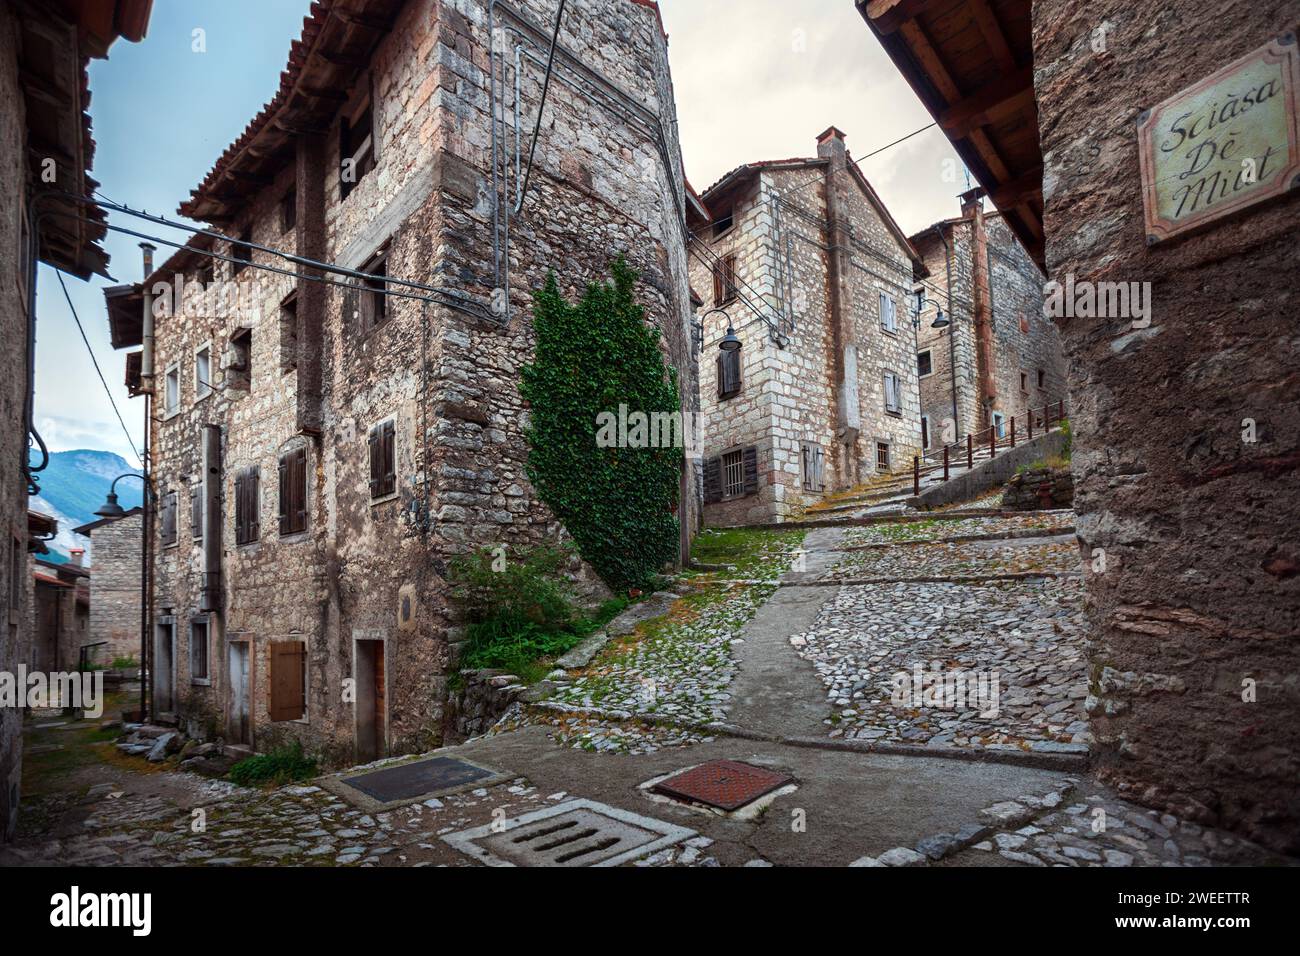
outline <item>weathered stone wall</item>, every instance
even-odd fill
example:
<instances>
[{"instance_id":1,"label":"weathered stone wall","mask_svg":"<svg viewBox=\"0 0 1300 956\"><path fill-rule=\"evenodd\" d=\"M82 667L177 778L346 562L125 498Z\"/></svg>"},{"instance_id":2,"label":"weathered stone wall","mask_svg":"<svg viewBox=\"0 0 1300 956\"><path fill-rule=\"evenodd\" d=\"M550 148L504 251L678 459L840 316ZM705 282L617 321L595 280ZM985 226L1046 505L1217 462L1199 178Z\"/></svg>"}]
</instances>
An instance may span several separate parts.
<instances>
[{"instance_id":1,"label":"weathered stone wall","mask_svg":"<svg viewBox=\"0 0 1300 956\"><path fill-rule=\"evenodd\" d=\"M1004 509L1015 510L1035 510L1069 508L1073 501L1073 482L1069 468L1044 467L1031 467L1017 473L1006 484L1001 504Z\"/></svg>"},{"instance_id":2,"label":"weathered stone wall","mask_svg":"<svg viewBox=\"0 0 1300 956\"><path fill-rule=\"evenodd\" d=\"M719 314L705 322L705 343L700 359L703 450L706 458L751 445L758 451L758 492L705 505L706 523L721 526L784 520L829 494L864 480L876 472L876 441L890 444L893 469L907 468L919 444L919 411L914 334L908 314L913 264L876 207L849 172L841 169L833 175L851 232L850 273L843 284L847 304L843 344L856 346L859 435L847 449L837 435L840 372L834 354L826 187L828 160L769 165L753 175L753 184L739 194L732 209L735 226L708 241L716 256L736 255L737 280L748 284L747 295L767 301L773 318L791 308L795 321L784 349L773 344L766 325L740 300L726 307L742 342L742 393L718 400L717 347L728 321ZM824 454L824 491L804 490L803 444L817 445ZM897 371L901 381L902 414L885 412L883 371ZM713 280L709 264L695 259L691 265L692 285L713 308ZM898 331L890 334L881 328L879 291L891 294L897 305Z\"/></svg>"},{"instance_id":3,"label":"weathered stone wall","mask_svg":"<svg viewBox=\"0 0 1300 956\"><path fill-rule=\"evenodd\" d=\"M491 669L466 669L460 671L461 685L450 693L448 699L447 727L449 740L462 741L483 734L518 700L525 689L516 676L503 671Z\"/></svg>"},{"instance_id":4,"label":"weathered stone wall","mask_svg":"<svg viewBox=\"0 0 1300 956\"><path fill-rule=\"evenodd\" d=\"M1300 522L1300 408L1294 350L1300 195L1291 195L1158 246L1146 245L1135 127L1138 113L1295 27L1294 2L1171 0L1159 8L1112 9L1105 55L1093 53L1090 38L1099 21L1095 5L1075 0L1039 0L1033 10L1035 79L1043 153L1049 277L1152 283L1151 328L1133 331L1129 318L1059 322L1069 365L1078 530L1087 548L1105 550L1106 571L1090 574L1092 701L1101 776L1128 796L1204 821L1225 825L1293 854L1300 846L1300 694L1296 636L1300 629L1300 557L1293 532ZM1255 420L1257 442L1242 441L1245 418Z\"/></svg>"},{"instance_id":5,"label":"weathered stone wall","mask_svg":"<svg viewBox=\"0 0 1300 956\"><path fill-rule=\"evenodd\" d=\"M99 526L91 532L94 562L90 583L89 643L107 642L107 646L97 649L98 660L105 661L126 657L141 662L141 577L142 515L136 514Z\"/></svg>"},{"instance_id":6,"label":"weathered stone wall","mask_svg":"<svg viewBox=\"0 0 1300 956\"><path fill-rule=\"evenodd\" d=\"M932 448L941 446L945 423L953 419L953 353L957 362L955 439L987 429L990 419L977 393L979 378L974 316L974 228L969 215L937 224L943 230L948 249L933 229L914 235L911 240L923 257L930 274L924 281L928 307L918 331L918 351L930 351L933 372L920 380L922 413L929 421L929 441ZM1041 414L1042 407L1065 397L1065 362L1056 325L1043 316L1043 276L997 213L986 213L985 236L995 363L991 375L997 397L991 409L1016 420L1018 436L1026 432L1026 414L1031 406ZM942 307L951 325L934 330L935 303ZM952 277L951 304L948 293L949 269Z\"/></svg>"},{"instance_id":7,"label":"weathered stone wall","mask_svg":"<svg viewBox=\"0 0 1300 956\"><path fill-rule=\"evenodd\" d=\"M19 87L17 30L13 6L6 4L0 12L0 101L6 105L0 112L0 274L0 419L0 655L0 671L14 673L28 641L30 577L26 552L27 484L20 465L27 449L23 413L27 382L26 366L27 336L26 282L22 246L26 172L25 106ZM21 767L21 711L0 707L0 842L9 838L16 823Z\"/></svg>"},{"instance_id":8,"label":"weathered stone wall","mask_svg":"<svg viewBox=\"0 0 1300 956\"><path fill-rule=\"evenodd\" d=\"M554 269L569 296L607 275L610 260L621 251L641 274L648 317L663 331L666 360L679 371L683 402L690 409L695 389L688 321L680 168L665 47L653 10L637 4L570 3L557 64L527 200L511 224L511 321L503 326L445 306L389 297L386 322L368 331L360 327L358 294L336 286L310 292L321 313L300 329L297 369L282 371L278 307L296 281L251 268L237 276L254 310L236 317L229 301L206 301L200 318L161 320L158 329L158 374L177 358L186 363L180 414L155 426L159 489L186 489L199 478L201 427L211 423L223 426L225 614L214 623L211 683L189 680L188 618L198 603L202 553L189 527L188 495L181 493L178 545L160 552L157 605L186 618L178 626L177 678L187 717L219 724L228 699L224 644L234 639L249 641L255 746L295 737L339 762L353 758L356 710L344 693L357 674L360 641L382 641L385 649L385 751L402 752L435 746L442 738L446 679L459 633L447 600L447 560L481 545L522 546L561 539L564 529L537 498L526 477L525 407L518 393L519 368L533 356L530 293ZM326 260L357 269L385 250L388 275L489 300L494 292L486 3L425 0L407 5L373 57L371 85L379 143L376 166L341 198L337 134L299 148L317 151L250 199L245 220L254 241L282 249L316 245ZM270 645L279 640L306 640L308 716L304 721L269 721ZM643 135L580 89L579 58L662 119L672 169L665 170ZM213 395L194 399L193 348L211 338L217 355L240 325L253 328L251 388L237 387L220 371ZM277 521L279 455L306 444L309 479L307 531L280 538ZM261 469L260 539L243 547L235 544L233 485L236 473L255 464ZM395 422L396 492L371 500L367 438L371 427L390 418ZM530 131L544 70L530 63L523 78L522 124ZM282 234L277 204L296 177L299 236ZM553 21L549 3L520 4L538 25ZM433 519L427 535L408 520L413 508L428 506ZM319 424L319 436L300 432L303 412ZM319 372L319 401L299 389ZM304 196L320 192L324 208L305 208ZM682 517L692 527L698 508L688 498ZM590 571L574 569L591 591Z\"/></svg>"}]
</instances>

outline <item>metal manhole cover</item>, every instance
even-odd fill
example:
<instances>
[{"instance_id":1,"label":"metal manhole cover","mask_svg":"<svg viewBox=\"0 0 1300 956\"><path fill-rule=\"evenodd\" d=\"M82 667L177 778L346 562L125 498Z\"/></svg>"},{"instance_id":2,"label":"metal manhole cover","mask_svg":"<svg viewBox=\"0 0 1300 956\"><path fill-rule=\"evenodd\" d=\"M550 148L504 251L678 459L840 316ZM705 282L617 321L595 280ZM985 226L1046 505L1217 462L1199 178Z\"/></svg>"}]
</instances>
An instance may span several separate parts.
<instances>
[{"instance_id":1,"label":"metal manhole cover","mask_svg":"<svg viewBox=\"0 0 1300 956\"><path fill-rule=\"evenodd\" d=\"M652 791L677 799L682 799L704 804L731 812L793 781L791 776L737 761L715 760L690 769L661 781L653 787Z\"/></svg>"},{"instance_id":2,"label":"metal manhole cover","mask_svg":"<svg viewBox=\"0 0 1300 956\"><path fill-rule=\"evenodd\" d=\"M605 867L617 865L682 841L694 835L695 831L588 800L574 800L506 820L443 836L443 840L462 852L491 866L520 866Z\"/></svg>"},{"instance_id":3,"label":"metal manhole cover","mask_svg":"<svg viewBox=\"0 0 1300 956\"><path fill-rule=\"evenodd\" d=\"M444 756L397 765L342 779L342 783L383 804L430 795L501 777L497 772L463 760Z\"/></svg>"}]
</instances>

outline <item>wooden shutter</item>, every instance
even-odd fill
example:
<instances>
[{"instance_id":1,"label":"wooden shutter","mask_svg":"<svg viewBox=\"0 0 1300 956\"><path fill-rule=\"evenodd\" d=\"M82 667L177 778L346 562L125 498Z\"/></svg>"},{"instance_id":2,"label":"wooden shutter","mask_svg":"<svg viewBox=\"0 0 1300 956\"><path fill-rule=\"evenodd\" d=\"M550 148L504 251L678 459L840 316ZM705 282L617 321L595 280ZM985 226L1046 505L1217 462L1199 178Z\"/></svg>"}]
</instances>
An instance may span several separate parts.
<instances>
[{"instance_id":1,"label":"wooden shutter","mask_svg":"<svg viewBox=\"0 0 1300 956\"><path fill-rule=\"evenodd\" d=\"M203 537L203 502L202 487L200 483L191 489L191 527L193 539L199 542Z\"/></svg>"},{"instance_id":2,"label":"wooden shutter","mask_svg":"<svg viewBox=\"0 0 1300 956\"><path fill-rule=\"evenodd\" d=\"M246 530L246 516L244 486L245 482L243 472L238 472L235 477L234 488L235 536L236 545L245 543L247 539Z\"/></svg>"},{"instance_id":3,"label":"wooden shutter","mask_svg":"<svg viewBox=\"0 0 1300 956\"><path fill-rule=\"evenodd\" d=\"M383 471L381 459L382 451L382 433L381 426L373 426L368 435L370 473L369 478L370 494L372 498L379 497Z\"/></svg>"},{"instance_id":4,"label":"wooden shutter","mask_svg":"<svg viewBox=\"0 0 1300 956\"><path fill-rule=\"evenodd\" d=\"M721 457L714 457L705 460L703 467L703 491L705 503L714 503L720 501L722 497L721 476Z\"/></svg>"},{"instance_id":5,"label":"wooden shutter","mask_svg":"<svg viewBox=\"0 0 1300 956\"><path fill-rule=\"evenodd\" d=\"M740 349L719 353L717 361L718 395L720 399L731 397L741 391L741 370Z\"/></svg>"},{"instance_id":6,"label":"wooden shutter","mask_svg":"<svg viewBox=\"0 0 1300 956\"><path fill-rule=\"evenodd\" d=\"M291 513L293 531L305 531L307 523L307 451L305 446L296 450L292 455L293 475L291 484L293 508Z\"/></svg>"},{"instance_id":7,"label":"wooden shutter","mask_svg":"<svg viewBox=\"0 0 1300 956\"><path fill-rule=\"evenodd\" d=\"M292 505L291 497L290 454L279 457L278 468L279 487L278 500L278 512L279 534L283 536L291 533L291 526L290 517Z\"/></svg>"},{"instance_id":8,"label":"wooden shutter","mask_svg":"<svg viewBox=\"0 0 1300 956\"><path fill-rule=\"evenodd\" d=\"M298 720L304 716L305 694L304 676L305 666L305 642L298 641L271 642L271 669L269 715L272 721Z\"/></svg>"},{"instance_id":9,"label":"wooden shutter","mask_svg":"<svg viewBox=\"0 0 1300 956\"><path fill-rule=\"evenodd\" d=\"M384 423L382 427L382 470L381 495L387 495L392 493L396 490L395 469L395 422L391 420Z\"/></svg>"},{"instance_id":10,"label":"wooden shutter","mask_svg":"<svg viewBox=\"0 0 1300 956\"><path fill-rule=\"evenodd\" d=\"M713 273L713 299L715 306L721 306L726 300L726 287L723 274L724 266L724 262L720 261L714 264Z\"/></svg>"},{"instance_id":11,"label":"wooden shutter","mask_svg":"<svg viewBox=\"0 0 1300 956\"><path fill-rule=\"evenodd\" d=\"M753 447L744 448L743 455L744 494L751 494L758 490L757 448Z\"/></svg>"},{"instance_id":12,"label":"wooden shutter","mask_svg":"<svg viewBox=\"0 0 1300 956\"><path fill-rule=\"evenodd\" d=\"M249 541L257 541L260 535L259 493L259 471L256 467L248 470L246 481L246 487L248 491L248 509L249 519L247 523L249 534Z\"/></svg>"}]
</instances>

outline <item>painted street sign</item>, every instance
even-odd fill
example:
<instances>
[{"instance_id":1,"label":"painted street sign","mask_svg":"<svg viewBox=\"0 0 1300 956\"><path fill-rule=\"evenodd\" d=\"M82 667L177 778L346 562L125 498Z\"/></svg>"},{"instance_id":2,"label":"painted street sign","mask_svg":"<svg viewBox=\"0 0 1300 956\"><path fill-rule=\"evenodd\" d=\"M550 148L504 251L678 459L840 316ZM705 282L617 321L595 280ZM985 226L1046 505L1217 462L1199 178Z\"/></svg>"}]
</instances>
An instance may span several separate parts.
<instances>
[{"instance_id":1,"label":"painted street sign","mask_svg":"<svg viewBox=\"0 0 1300 956\"><path fill-rule=\"evenodd\" d=\"M1139 117L1138 135L1148 244L1158 242L1286 192L1300 184L1300 55L1295 34L1287 33L1160 103Z\"/></svg>"}]
</instances>

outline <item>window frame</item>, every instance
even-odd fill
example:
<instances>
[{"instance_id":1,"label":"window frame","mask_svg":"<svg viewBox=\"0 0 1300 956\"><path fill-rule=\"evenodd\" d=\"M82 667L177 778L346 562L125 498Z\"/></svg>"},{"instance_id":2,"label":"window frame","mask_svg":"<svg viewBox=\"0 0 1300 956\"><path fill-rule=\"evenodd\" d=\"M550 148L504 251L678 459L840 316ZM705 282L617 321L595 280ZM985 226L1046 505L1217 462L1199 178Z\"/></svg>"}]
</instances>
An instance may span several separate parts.
<instances>
[{"instance_id":1,"label":"window frame","mask_svg":"<svg viewBox=\"0 0 1300 956\"><path fill-rule=\"evenodd\" d=\"M923 379L931 376L935 373L932 348L928 348L917 352L918 378ZM922 355L927 357L930 371L922 373L920 370L920 362Z\"/></svg>"},{"instance_id":2,"label":"window frame","mask_svg":"<svg viewBox=\"0 0 1300 956\"><path fill-rule=\"evenodd\" d=\"M260 543L260 515L261 499L260 466L252 465L236 471L234 482L234 501L235 541L236 547L247 547ZM250 479L254 484L251 495L245 490ZM245 510L252 509L250 514ZM245 519L251 517L251 522Z\"/></svg>"},{"instance_id":3,"label":"window frame","mask_svg":"<svg viewBox=\"0 0 1300 956\"><path fill-rule=\"evenodd\" d=\"M877 472L892 472L892 442L877 438L875 441L875 459L876 463L875 467ZM884 461L882 465L881 456L882 448L884 453Z\"/></svg>"},{"instance_id":4,"label":"window frame","mask_svg":"<svg viewBox=\"0 0 1300 956\"><path fill-rule=\"evenodd\" d=\"M396 432L396 416L391 416L374 424L368 431L369 461L369 499L372 505L392 500L398 496ZM386 467L381 478L376 478L376 449L380 456L380 465Z\"/></svg>"},{"instance_id":5,"label":"window frame","mask_svg":"<svg viewBox=\"0 0 1300 956\"><path fill-rule=\"evenodd\" d=\"M891 369L884 369L882 373L882 386L884 393L884 410L887 415L902 417L902 411L901 378L897 372ZM894 384L894 396L896 403L891 406L890 401L890 382L891 378Z\"/></svg>"},{"instance_id":6,"label":"window frame","mask_svg":"<svg viewBox=\"0 0 1300 956\"><path fill-rule=\"evenodd\" d=\"M180 413L181 404L181 370L182 364L179 359L174 361L165 368L163 379L164 383L163 396L163 415L164 421ZM171 391L174 384L174 402Z\"/></svg>"},{"instance_id":7,"label":"window frame","mask_svg":"<svg viewBox=\"0 0 1300 956\"><path fill-rule=\"evenodd\" d=\"M744 448L738 448L722 453L720 457L720 478L721 500L729 500L744 497ZM733 469L739 475L738 484L732 485L730 477L730 473Z\"/></svg>"},{"instance_id":8,"label":"window frame","mask_svg":"<svg viewBox=\"0 0 1300 956\"><path fill-rule=\"evenodd\" d=\"M891 294L880 288L877 293L879 297L878 306L880 313L880 321L882 330L888 334L898 335L897 302Z\"/></svg>"},{"instance_id":9,"label":"window frame","mask_svg":"<svg viewBox=\"0 0 1300 956\"><path fill-rule=\"evenodd\" d=\"M190 630L188 646L190 684L204 686L212 686L212 641L211 614L197 614L190 617ZM202 655L203 673L200 677L196 672L196 664L201 658L196 652L196 635L200 626L202 629L204 654Z\"/></svg>"},{"instance_id":10,"label":"window frame","mask_svg":"<svg viewBox=\"0 0 1300 956\"><path fill-rule=\"evenodd\" d=\"M194 403L197 404L211 395L215 389L213 382L213 369L212 340L210 339L194 347ZM200 375L200 356L206 356L207 372L207 381L203 380Z\"/></svg>"},{"instance_id":11,"label":"window frame","mask_svg":"<svg viewBox=\"0 0 1300 956\"><path fill-rule=\"evenodd\" d=\"M307 446L303 444L283 452L278 457L278 481L277 532L281 539L302 535L310 529L310 510L308 498L309 476ZM295 469L300 471L298 491L301 509L293 509L294 499L292 493ZM286 487L290 490L289 499L286 503Z\"/></svg>"},{"instance_id":12,"label":"window frame","mask_svg":"<svg viewBox=\"0 0 1300 956\"><path fill-rule=\"evenodd\" d=\"M386 291L387 281L379 282L369 278L358 280L358 293L357 312L359 325L358 334L363 338L387 323L392 316L388 308ZM388 276L388 249L382 249L369 260L360 271L370 274Z\"/></svg>"}]
</instances>

